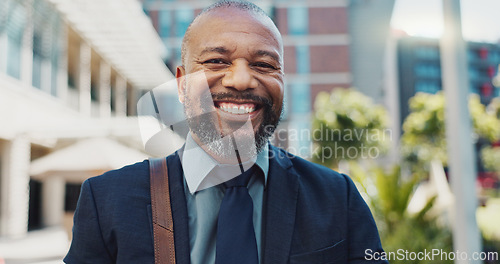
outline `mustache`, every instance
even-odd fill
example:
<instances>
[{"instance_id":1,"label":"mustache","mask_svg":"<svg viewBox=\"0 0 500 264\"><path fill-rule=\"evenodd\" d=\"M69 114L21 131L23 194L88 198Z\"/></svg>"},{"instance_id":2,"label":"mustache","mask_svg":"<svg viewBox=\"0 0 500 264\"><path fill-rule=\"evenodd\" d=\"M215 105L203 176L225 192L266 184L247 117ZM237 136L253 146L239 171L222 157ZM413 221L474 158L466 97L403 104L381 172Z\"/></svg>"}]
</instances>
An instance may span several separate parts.
<instances>
[{"instance_id":1,"label":"mustache","mask_svg":"<svg viewBox=\"0 0 500 264\"><path fill-rule=\"evenodd\" d=\"M270 99L265 97L255 95L250 92L245 91L237 94L231 93L212 93L211 96L212 96L212 100L229 100L227 99L244 100L253 101L263 105L267 107L272 107L273 103L274 102Z\"/></svg>"}]
</instances>

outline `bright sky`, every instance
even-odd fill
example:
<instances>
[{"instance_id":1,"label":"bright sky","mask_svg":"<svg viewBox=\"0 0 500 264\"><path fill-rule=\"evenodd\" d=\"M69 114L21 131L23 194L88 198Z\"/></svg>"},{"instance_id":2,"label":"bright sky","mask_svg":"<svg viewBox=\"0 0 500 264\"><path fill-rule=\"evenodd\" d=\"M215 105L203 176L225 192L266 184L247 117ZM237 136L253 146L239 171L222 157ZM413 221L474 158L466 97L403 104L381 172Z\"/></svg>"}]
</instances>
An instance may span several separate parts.
<instances>
[{"instance_id":1,"label":"bright sky","mask_svg":"<svg viewBox=\"0 0 500 264\"><path fill-rule=\"evenodd\" d=\"M439 37L442 33L443 29L442 6L442 0L396 0L394 11L391 22L393 28L400 29L413 36ZM466 40L497 43L500 39L500 0L461 0L462 19L463 35Z\"/></svg>"}]
</instances>

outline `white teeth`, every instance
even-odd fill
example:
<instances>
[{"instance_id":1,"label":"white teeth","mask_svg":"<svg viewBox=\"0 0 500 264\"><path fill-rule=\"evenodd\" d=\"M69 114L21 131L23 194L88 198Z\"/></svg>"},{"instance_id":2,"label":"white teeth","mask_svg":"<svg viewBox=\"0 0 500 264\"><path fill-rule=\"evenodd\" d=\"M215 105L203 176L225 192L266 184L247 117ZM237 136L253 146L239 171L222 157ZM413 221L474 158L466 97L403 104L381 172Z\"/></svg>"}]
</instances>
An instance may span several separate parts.
<instances>
[{"instance_id":1,"label":"white teeth","mask_svg":"<svg viewBox=\"0 0 500 264\"><path fill-rule=\"evenodd\" d=\"M232 106L232 107L225 104L221 104L220 106L219 104L219 109L221 109L223 111L234 114L247 114L252 112L256 109L254 107L242 106Z\"/></svg>"}]
</instances>

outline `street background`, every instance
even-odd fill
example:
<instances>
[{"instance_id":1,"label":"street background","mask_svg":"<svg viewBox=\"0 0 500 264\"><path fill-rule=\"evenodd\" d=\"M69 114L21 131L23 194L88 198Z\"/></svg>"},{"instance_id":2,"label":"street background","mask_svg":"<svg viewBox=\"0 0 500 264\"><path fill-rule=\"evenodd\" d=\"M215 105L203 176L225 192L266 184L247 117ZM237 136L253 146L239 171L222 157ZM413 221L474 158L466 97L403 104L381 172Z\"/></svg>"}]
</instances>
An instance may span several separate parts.
<instances>
[{"instance_id":1,"label":"street background","mask_svg":"<svg viewBox=\"0 0 500 264\"><path fill-rule=\"evenodd\" d=\"M297 1L263 0L254 2L269 14L283 35L286 81L284 118L271 139L272 143L304 158L350 175L372 210L386 251L408 250L414 252L437 249L447 252L462 250L499 253L500 249L500 86L500 2L493 0L319 0ZM184 143L182 138L170 132L162 145L152 149L147 143L151 136L137 109L137 101L150 90L174 79L175 67L180 64L180 45L187 26L198 13L214 1L138 0L0 0L0 263L61 263L71 240L72 219L82 182L87 178L154 156L168 155ZM161 94L164 115L183 120L183 109L178 103L176 88ZM390 263L453 263L453 260L397 260ZM491 256L482 262L464 261L454 263L500 263L497 258Z\"/></svg>"}]
</instances>

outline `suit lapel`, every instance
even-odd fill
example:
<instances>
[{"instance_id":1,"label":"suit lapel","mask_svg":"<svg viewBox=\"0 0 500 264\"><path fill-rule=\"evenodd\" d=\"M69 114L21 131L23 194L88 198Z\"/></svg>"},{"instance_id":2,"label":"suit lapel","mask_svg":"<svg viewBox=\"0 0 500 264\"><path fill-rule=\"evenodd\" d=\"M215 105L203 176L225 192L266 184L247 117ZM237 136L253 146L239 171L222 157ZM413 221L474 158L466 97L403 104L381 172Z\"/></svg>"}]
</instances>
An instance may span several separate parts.
<instances>
[{"instance_id":1,"label":"suit lapel","mask_svg":"<svg viewBox=\"0 0 500 264\"><path fill-rule=\"evenodd\" d=\"M181 264L190 264L190 248L189 239L188 220L187 205L184 190L184 182L183 171L179 156L181 153L177 152L176 153L167 157L167 163L169 175L170 196L174 229L174 234L176 263Z\"/></svg>"},{"instance_id":2,"label":"suit lapel","mask_svg":"<svg viewBox=\"0 0 500 264\"><path fill-rule=\"evenodd\" d=\"M265 197L263 223L263 234L262 238L264 251L263 263L287 263L289 257L296 214L296 208L298 193L298 176L294 171L292 167L291 161L287 158L285 153L270 145L270 159L269 174L265 193ZM179 156L182 155L182 149L167 158L167 162L169 177L170 195L174 228L174 235L176 255L176 263L181 264L190 264L190 251L187 206L184 190L183 173L182 167Z\"/></svg>"},{"instance_id":3,"label":"suit lapel","mask_svg":"<svg viewBox=\"0 0 500 264\"><path fill-rule=\"evenodd\" d=\"M266 188L265 211L263 227L264 256L263 263L287 263L289 257L296 214L296 208L298 193L298 176L293 170L291 162L284 152L270 145L270 164L268 180Z\"/></svg>"}]
</instances>

